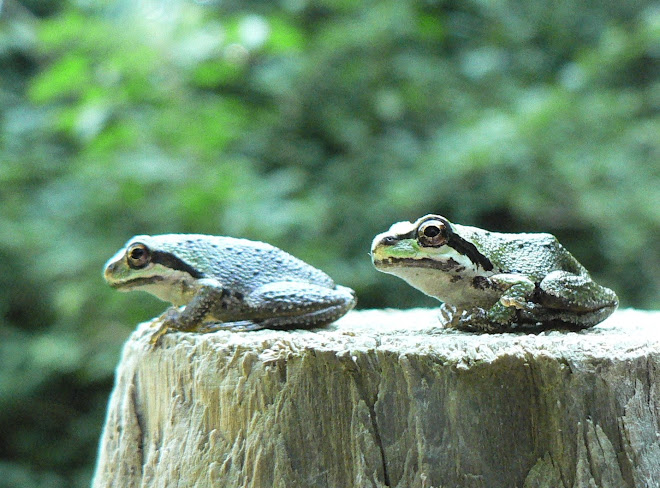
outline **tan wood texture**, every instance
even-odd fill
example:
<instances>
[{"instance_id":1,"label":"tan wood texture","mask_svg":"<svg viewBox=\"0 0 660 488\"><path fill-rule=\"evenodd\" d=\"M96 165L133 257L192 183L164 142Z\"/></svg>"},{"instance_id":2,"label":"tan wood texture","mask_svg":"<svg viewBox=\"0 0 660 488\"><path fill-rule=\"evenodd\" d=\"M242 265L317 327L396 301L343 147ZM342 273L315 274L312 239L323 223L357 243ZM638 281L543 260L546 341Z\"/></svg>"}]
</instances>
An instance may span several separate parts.
<instances>
[{"instance_id":1,"label":"tan wood texture","mask_svg":"<svg viewBox=\"0 0 660 488\"><path fill-rule=\"evenodd\" d=\"M441 487L534 488L613 487L660 487L660 313L621 309L601 325L587 331L480 335L441 329L434 310L352 312L328 329L205 334L169 333L155 349L147 343L154 329L143 323L125 345L101 443L93 487Z\"/></svg>"}]
</instances>

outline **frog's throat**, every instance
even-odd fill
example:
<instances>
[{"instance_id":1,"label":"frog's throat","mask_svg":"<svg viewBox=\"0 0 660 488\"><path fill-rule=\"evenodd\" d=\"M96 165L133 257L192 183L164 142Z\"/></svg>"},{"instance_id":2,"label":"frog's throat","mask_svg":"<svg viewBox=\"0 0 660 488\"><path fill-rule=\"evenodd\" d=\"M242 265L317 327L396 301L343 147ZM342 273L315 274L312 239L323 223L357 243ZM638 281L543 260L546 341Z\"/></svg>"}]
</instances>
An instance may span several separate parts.
<instances>
[{"instance_id":1,"label":"frog's throat","mask_svg":"<svg viewBox=\"0 0 660 488\"><path fill-rule=\"evenodd\" d=\"M406 258L388 257L374 261L374 265L377 267L385 270L391 268L408 268L413 267L429 269L433 269L445 272L454 271L452 272L460 273L467 269L465 265L456 260L451 257L445 260L437 260L429 258Z\"/></svg>"}]
</instances>

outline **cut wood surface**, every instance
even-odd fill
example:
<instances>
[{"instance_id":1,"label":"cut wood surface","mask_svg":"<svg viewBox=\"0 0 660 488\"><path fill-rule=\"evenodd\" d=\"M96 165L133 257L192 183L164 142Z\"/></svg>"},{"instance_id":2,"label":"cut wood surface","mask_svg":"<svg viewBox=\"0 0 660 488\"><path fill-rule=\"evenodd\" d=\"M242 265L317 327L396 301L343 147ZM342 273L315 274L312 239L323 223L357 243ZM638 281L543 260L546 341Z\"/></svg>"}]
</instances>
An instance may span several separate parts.
<instances>
[{"instance_id":1,"label":"cut wood surface","mask_svg":"<svg viewBox=\"0 0 660 488\"><path fill-rule=\"evenodd\" d=\"M493 488L660 487L660 313L622 310L598 326L586 331L480 335L441 329L435 311L418 309L406 311L380 310L353 312L328 328L315 330L195 333L168 333L156 349L147 342L155 329L142 323L127 341L118 369L101 443L93 487L105 487L474 487Z\"/></svg>"}]
</instances>

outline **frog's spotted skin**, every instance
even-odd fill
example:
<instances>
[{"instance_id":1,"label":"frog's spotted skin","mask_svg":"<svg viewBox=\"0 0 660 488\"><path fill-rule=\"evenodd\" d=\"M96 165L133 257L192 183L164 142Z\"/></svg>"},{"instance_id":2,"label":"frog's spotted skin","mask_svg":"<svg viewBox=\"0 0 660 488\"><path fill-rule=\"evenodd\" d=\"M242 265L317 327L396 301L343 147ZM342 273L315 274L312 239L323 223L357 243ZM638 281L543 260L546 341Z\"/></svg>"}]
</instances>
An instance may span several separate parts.
<instances>
[{"instance_id":1,"label":"frog's spotted skin","mask_svg":"<svg viewBox=\"0 0 660 488\"><path fill-rule=\"evenodd\" d=\"M328 275L276 247L260 242L228 237L191 234L151 235L134 236L106 265L104 276L110 285L121 291L144 290L176 306L186 306L182 312L173 307L163 317L163 326L153 339L154 343L169 328L185 331L210 331L223 328L234 330L255 330L263 328L287 329L320 327L336 320L354 307L356 300L353 290L335 284Z\"/></svg>"},{"instance_id":2,"label":"frog's spotted skin","mask_svg":"<svg viewBox=\"0 0 660 488\"><path fill-rule=\"evenodd\" d=\"M593 282L585 268L550 234L511 234L492 232L473 227L455 224L438 215L427 215L414 222L400 222L393 225L390 230L375 237L372 244L372 260L378 270L398 276L423 292L444 302L440 317L446 326L467 330L494 332L512 329L521 326L545 327L562 326L581 328L593 326L608 317L617 307L618 301L614 292Z\"/></svg>"}]
</instances>

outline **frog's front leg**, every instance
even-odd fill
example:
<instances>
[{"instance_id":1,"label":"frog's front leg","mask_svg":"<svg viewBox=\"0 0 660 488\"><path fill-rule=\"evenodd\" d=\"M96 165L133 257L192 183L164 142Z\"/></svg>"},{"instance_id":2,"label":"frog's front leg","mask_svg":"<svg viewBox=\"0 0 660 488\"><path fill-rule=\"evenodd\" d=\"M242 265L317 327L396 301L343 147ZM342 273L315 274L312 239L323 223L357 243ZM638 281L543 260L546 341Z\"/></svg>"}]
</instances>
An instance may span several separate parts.
<instances>
[{"instance_id":1,"label":"frog's front leg","mask_svg":"<svg viewBox=\"0 0 660 488\"><path fill-rule=\"evenodd\" d=\"M199 288L189 303L181 310L176 307L169 308L161 317L161 324L158 330L154 333L150 339L151 345L157 345L160 339L169 329L173 329L181 331L194 331L202 329L205 320L215 308L230 308L232 302L237 299L224 288L220 282L214 279L200 279L198 283Z\"/></svg>"},{"instance_id":2,"label":"frog's front leg","mask_svg":"<svg viewBox=\"0 0 660 488\"><path fill-rule=\"evenodd\" d=\"M535 283L523 275L510 273L512 274L497 274L480 280L479 285L485 289L489 289L495 294L500 294L498 300L489 308L475 307L461 311L460 315L453 318L451 326L464 330L483 332L496 332L509 329L516 325L521 313L532 313L537 307L532 301L536 287Z\"/></svg>"},{"instance_id":3,"label":"frog's front leg","mask_svg":"<svg viewBox=\"0 0 660 488\"><path fill-rule=\"evenodd\" d=\"M338 285L333 289L308 283L286 282L281 282L263 285L244 297L244 311L241 318L248 319L237 322L210 324L204 331L228 329L233 331L250 330L257 330L262 328L285 329L320 327L336 320L354 307L356 300L354 293L351 289Z\"/></svg>"}]
</instances>

